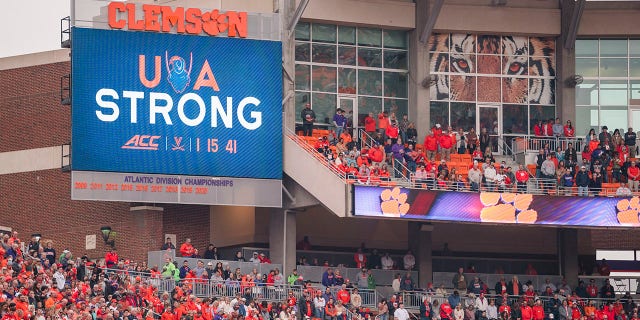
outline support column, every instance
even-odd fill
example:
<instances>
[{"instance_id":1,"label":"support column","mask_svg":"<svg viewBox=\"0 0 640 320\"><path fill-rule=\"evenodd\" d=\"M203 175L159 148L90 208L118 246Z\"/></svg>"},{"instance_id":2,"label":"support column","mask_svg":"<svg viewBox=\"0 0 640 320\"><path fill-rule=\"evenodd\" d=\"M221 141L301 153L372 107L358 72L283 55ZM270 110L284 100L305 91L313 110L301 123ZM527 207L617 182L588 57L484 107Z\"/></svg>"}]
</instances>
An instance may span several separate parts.
<instances>
[{"instance_id":1,"label":"support column","mask_svg":"<svg viewBox=\"0 0 640 320\"><path fill-rule=\"evenodd\" d=\"M288 275L295 268L296 262L296 217L294 212L277 208L271 210L269 238L270 257L273 263L282 264L283 266L282 274Z\"/></svg>"},{"instance_id":2,"label":"support column","mask_svg":"<svg viewBox=\"0 0 640 320\"><path fill-rule=\"evenodd\" d=\"M147 260L147 255L148 251L159 250L164 241L163 222L163 208L142 206L138 209L134 209L130 212L133 217L132 231L133 233L132 238L127 239L136 244L138 244L129 248L123 244L126 242L122 239L116 239L116 248L124 247L132 252L131 256L139 260ZM100 244L102 242L99 233L98 238ZM113 230L117 232L120 230Z\"/></svg>"},{"instance_id":3,"label":"support column","mask_svg":"<svg viewBox=\"0 0 640 320\"><path fill-rule=\"evenodd\" d=\"M568 120L571 120L575 127L576 121L576 92L575 88L576 84L572 79L576 75L575 64L575 40L569 38L569 41L573 40L573 44L569 49L564 45L567 40L567 35L572 23L574 9L578 4L574 1L561 1L561 14L562 35L557 39L556 46L556 100L557 116L560 117L563 124Z\"/></svg>"},{"instance_id":4,"label":"support column","mask_svg":"<svg viewBox=\"0 0 640 320\"><path fill-rule=\"evenodd\" d=\"M409 119L414 122L418 131L417 141L422 142L428 129L430 122L430 92L428 87L423 86L423 84L429 85L429 55L427 43L421 43L419 39L425 24L429 17L430 0L415 0L416 6L416 28L409 33L409 69L410 77L415 81L410 81L409 88Z\"/></svg>"},{"instance_id":5,"label":"support column","mask_svg":"<svg viewBox=\"0 0 640 320\"><path fill-rule=\"evenodd\" d=\"M558 257L560 270L560 274L565 277L569 285L576 287L578 283L579 264L578 257L578 229L558 229Z\"/></svg>"},{"instance_id":6,"label":"support column","mask_svg":"<svg viewBox=\"0 0 640 320\"><path fill-rule=\"evenodd\" d=\"M409 222L408 227L408 240L409 248L413 253L416 258L416 262L418 267L418 279L420 288L426 288L428 283L433 281L433 270L432 247L432 237L433 225L414 222Z\"/></svg>"}]
</instances>

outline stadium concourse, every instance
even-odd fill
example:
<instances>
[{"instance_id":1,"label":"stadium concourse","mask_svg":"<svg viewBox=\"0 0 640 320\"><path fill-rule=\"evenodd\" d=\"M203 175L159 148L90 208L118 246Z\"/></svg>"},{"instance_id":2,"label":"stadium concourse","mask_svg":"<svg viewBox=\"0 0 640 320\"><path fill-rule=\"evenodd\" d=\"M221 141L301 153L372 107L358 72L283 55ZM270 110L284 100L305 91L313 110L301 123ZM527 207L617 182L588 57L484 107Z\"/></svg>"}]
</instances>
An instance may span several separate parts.
<instances>
[{"instance_id":1,"label":"stadium concourse","mask_svg":"<svg viewBox=\"0 0 640 320\"><path fill-rule=\"evenodd\" d=\"M628 320L637 318L637 276L620 274L639 271L640 211L637 131L640 126L640 1L506 0L319 0L121 1L71 0L71 16L42 21L43 29L60 26L60 49L0 58L0 267L0 314L2 320L35 319L304 319L453 320ZM616 259L601 260L600 254L613 254Z\"/></svg>"}]
</instances>

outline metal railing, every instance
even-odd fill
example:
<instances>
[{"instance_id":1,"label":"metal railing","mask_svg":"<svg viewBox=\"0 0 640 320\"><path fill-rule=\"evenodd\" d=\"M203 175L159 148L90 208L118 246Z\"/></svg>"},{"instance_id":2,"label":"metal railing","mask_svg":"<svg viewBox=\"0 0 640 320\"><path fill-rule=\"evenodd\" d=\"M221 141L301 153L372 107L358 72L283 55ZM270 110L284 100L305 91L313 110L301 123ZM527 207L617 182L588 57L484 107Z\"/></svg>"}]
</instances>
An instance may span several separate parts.
<instances>
[{"instance_id":1,"label":"metal railing","mask_svg":"<svg viewBox=\"0 0 640 320\"><path fill-rule=\"evenodd\" d=\"M557 179L536 178L530 171L530 180L525 187L518 188L517 183L513 180L511 184L502 185L489 182L480 183L477 190L473 189L466 176L460 181L439 180L435 178L418 177L405 166L401 165L402 179L388 179L370 176L361 176L347 175L339 169L310 145L301 137L288 130L286 135L296 142L328 168L347 183L361 185L397 186L418 189L444 191L481 192L506 192L527 193L537 195L566 196L596 196L616 197L616 190L610 185L604 185L599 189L589 188L586 195L581 192L577 186L566 187L559 183ZM572 141L576 149L582 146L584 138L531 138L525 137L523 141L513 139L510 149L507 142L502 141L505 149L513 155L532 150L548 144L551 149L559 145L565 145ZM640 192L633 192L632 196L640 196Z\"/></svg>"},{"instance_id":2,"label":"metal railing","mask_svg":"<svg viewBox=\"0 0 640 320\"><path fill-rule=\"evenodd\" d=\"M583 150L585 143L585 139L577 137L546 137L524 136L520 138L515 138L512 142L512 149L515 154L530 152L535 152L546 147L553 153L559 146L563 151L567 149L569 143L572 143L574 148L578 153Z\"/></svg>"},{"instance_id":3,"label":"metal railing","mask_svg":"<svg viewBox=\"0 0 640 320\"><path fill-rule=\"evenodd\" d=\"M389 164L393 167L392 177L406 181L410 181L410 176L412 172L404 163L396 163L398 160L393 157L392 158L393 163ZM359 129L359 135L361 144L361 148L366 147L370 149L374 147L373 141L375 141L373 137L370 136L367 132L362 129Z\"/></svg>"}]
</instances>

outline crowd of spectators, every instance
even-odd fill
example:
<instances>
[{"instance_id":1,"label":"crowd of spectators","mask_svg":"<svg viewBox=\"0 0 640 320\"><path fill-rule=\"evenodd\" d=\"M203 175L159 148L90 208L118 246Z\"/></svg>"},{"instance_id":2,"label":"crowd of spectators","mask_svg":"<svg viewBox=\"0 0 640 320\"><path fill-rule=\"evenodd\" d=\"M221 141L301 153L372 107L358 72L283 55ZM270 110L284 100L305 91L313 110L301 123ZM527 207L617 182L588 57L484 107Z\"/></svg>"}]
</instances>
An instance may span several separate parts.
<instances>
[{"instance_id":1,"label":"crowd of spectators","mask_svg":"<svg viewBox=\"0 0 640 320\"><path fill-rule=\"evenodd\" d=\"M535 174L524 165L513 168L504 162L496 163L493 153L495 141L484 126L478 134L473 127L466 132L461 128L446 127L436 124L427 132L422 145L417 140L418 133L413 122L409 121L406 114L399 120L394 113L381 112L376 117L372 112L363 119L364 130L367 134L360 138L362 143L358 143L346 125L344 110L338 109L333 122L334 130L330 130L328 135L319 139L314 147L326 156L330 163L347 177L361 183L377 184L392 179L412 176L412 181L429 189L479 191L499 191L526 192L528 180ZM565 125L557 118L546 121L538 120L533 129L535 138L566 138L552 150L551 143L541 144L534 161L536 177L539 181L537 188L543 192L550 191L582 196L599 195L605 183L620 183L616 193L619 196L628 196L639 190L640 178L640 164L634 160L637 153L636 134L631 127L623 134L617 129L611 134L605 125L598 134L592 128L584 140L584 147L578 150L571 141L577 134L570 120ZM468 155L460 159L465 167L454 166L459 162L451 162L452 155ZM310 111L305 109L301 116L305 117Z\"/></svg>"}]
</instances>

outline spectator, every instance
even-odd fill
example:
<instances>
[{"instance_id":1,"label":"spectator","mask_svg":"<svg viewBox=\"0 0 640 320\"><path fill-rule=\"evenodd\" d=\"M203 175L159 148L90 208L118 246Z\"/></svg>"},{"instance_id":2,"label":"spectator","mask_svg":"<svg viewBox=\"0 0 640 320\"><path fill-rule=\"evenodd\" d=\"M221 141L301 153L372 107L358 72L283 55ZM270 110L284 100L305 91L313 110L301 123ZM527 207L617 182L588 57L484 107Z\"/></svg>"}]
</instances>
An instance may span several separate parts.
<instances>
[{"instance_id":1,"label":"spectator","mask_svg":"<svg viewBox=\"0 0 640 320\"><path fill-rule=\"evenodd\" d=\"M297 243L297 249L300 250L306 250L304 251L312 250L312 246L311 244L308 236L304 236L302 240L301 241Z\"/></svg>"},{"instance_id":2,"label":"spectator","mask_svg":"<svg viewBox=\"0 0 640 320\"><path fill-rule=\"evenodd\" d=\"M439 311L441 320L452 320L453 318L453 311L452 306L449 301L449 299L444 299L440 307ZM457 291L454 291L454 295L458 295L457 294Z\"/></svg>"},{"instance_id":3,"label":"spectator","mask_svg":"<svg viewBox=\"0 0 640 320\"><path fill-rule=\"evenodd\" d=\"M602 259L600 264L598 266L598 273L602 276L609 276L611 271L606 259Z\"/></svg>"},{"instance_id":4,"label":"spectator","mask_svg":"<svg viewBox=\"0 0 640 320\"><path fill-rule=\"evenodd\" d=\"M394 178L398 178L402 177L403 171L404 156L405 152L404 146L401 139L397 139L396 143L392 145L392 155L394 171Z\"/></svg>"},{"instance_id":5,"label":"spectator","mask_svg":"<svg viewBox=\"0 0 640 320\"><path fill-rule=\"evenodd\" d=\"M450 158L451 150L455 144L452 141L452 134L454 140L456 136L452 133L450 134L448 130L443 130L443 134L439 136L438 141L440 148L441 160L451 161L450 160Z\"/></svg>"},{"instance_id":6,"label":"spectator","mask_svg":"<svg viewBox=\"0 0 640 320\"><path fill-rule=\"evenodd\" d=\"M49 240L45 242L45 247L43 250L46 259L49 263L49 266L51 266L55 263L56 259L56 252L54 248L53 247L52 242L53 241Z\"/></svg>"},{"instance_id":7,"label":"spectator","mask_svg":"<svg viewBox=\"0 0 640 320\"><path fill-rule=\"evenodd\" d=\"M168 238L167 236L166 241L161 247L161 250L175 250L176 248L174 244L173 245L172 240L169 236Z\"/></svg>"},{"instance_id":8,"label":"spectator","mask_svg":"<svg viewBox=\"0 0 640 320\"><path fill-rule=\"evenodd\" d=\"M352 306L357 309L361 307L362 305L362 297L360 296L358 288L354 288L351 294L350 301L351 306Z\"/></svg>"},{"instance_id":9,"label":"spectator","mask_svg":"<svg viewBox=\"0 0 640 320\"><path fill-rule=\"evenodd\" d=\"M403 291L414 291L415 289L415 284L411 276L411 272L407 272L403 278L402 277L400 289Z\"/></svg>"},{"instance_id":10,"label":"spectator","mask_svg":"<svg viewBox=\"0 0 640 320\"><path fill-rule=\"evenodd\" d=\"M544 135L549 137L553 136L553 129L554 119L552 118L550 119L549 119L544 127L543 126L544 131Z\"/></svg>"},{"instance_id":11,"label":"spectator","mask_svg":"<svg viewBox=\"0 0 640 320\"><path fill-rule=\"evenodd\" d=\"M626 183L620 183L620 185L616 191L616 196L621 197L629 197L633 195L631 191L627 186Z\"/></svg>"},{"instance_id":12,"label":"spectator","mask_svg":"<svg viewBox=\"0 0 640 320\"><path fill-rule=\"evenodd\" d=\"M315 312L315 318L326 319L324 318L326 302L322 294L322 290L317 290L313 301L314 302Z\"/></svg>"},{"instance_id":13,"label":"spectator","mask_svg":"<svg viewBox=\"0 0 640 320\"><path fill-rule=\"evenodd\" d=\"M610 133L608 132L608 128L607 126L603 126L601 131L598 137L598 139L603 145L605 142L605 140L610 141L612 141L612 137Z\"/></svg>"},{"instance_id":14,"label":"spectator","mask_svg":"<svg viewBox=\"0 0 640 320\"><path fill-rule=\"evenodd\" d=\"M600 298L605 299L615 299L615 290L611 284L610 285L609 279L605 279L604 285L603 286L600 290Z\"/></svg>"},{"instance_id":15,"label":"spectator","mask_svg":"<svg viewBox=\"0 0 640 320\"><path fill-rule=\"evenodd\" d=\"M636 162L637 161L633 160L627 170L627 175L629 182L630 188L633 192L637 192L638 190L639 183L640 179L640 168L637 167Z\"/></svg>"},{"instance_id":16,"label":"spectator","mask_svg":"<svg viewBox=\"0 0 640 320\"><path fill-rule=\"evenodd\" d=\"M409 122L406 132L406 138L404 139L403 140L410 145L413 145L414 149L416 147L417 139L417 135L418 135L417 131L413 122Z\"/></svg>"},{"instance_id":17,"label":"spectator","mask_svg":"<svg viewBox=\"0 0 640 320\"><path fill-rule=\"evenodd\" d=\"M205 252L204 257L205 259L216 260L222 260L219 254L218 253L217 246L216 248L213 244L209 244L206 251Z\"/></svg>"},{"instance_id":18,"label":"spectator","mask_svg":"<svg viewBox=\"0 0 640 320\"><path fill-rule=\"evenodd\" d=\"M564 173L561 177L561 181L560 182L562 187L565 191L566 196L567 195L571 195L573 186L574 186L574 177L571 172L570 168L566 168Z\"/></svg>"},{"instance_id":19,"label":"spectator","mask_svg":"<svg viewBox=\"0 0 640 320\"><path fill-rule=\"evenodd\" d=\"M191 239L190 238L186 238L184 243L182 244L180 248L180 252L182 257L192 257L194 253L194 249L195 249L191 243Z\"/></svg>"},{"instance_id":20,"label":"spectator","mask_svg":"<svg viewBox=\"0 0 640 320\"><path fill-rule=\"evenodd\" d=\"M368 268L371 269L380 269L382 264L381 263L381 257L379 254L377 249L373 249L367 260L368 262Z\"/></svg>"},{"instance_id":21,"label":"spectator","mask_svg":"<svg viewBox=\"0 0 640 320\"><path fill-rule=\"evenodd\" d=\"M430 297L426 297L426 299L425 297L420 305L420 320L432 320L436 316L432 313L434 312L432 302L431 304L431 299Z\"/></svg>"},{"instance_id":22,"label":"spectator","mask_svg":"<svg viewBox=\"0 0 640 320\"><path fill-rule=\"evenodd\" d=\"M527 183L529 179L529 173L524 167L521 163L519 166L518 172L517 170L515 174L515 179L517 182L517 191L520 193L525 193L527 190Z\"/></svg>"},{"instance_id":23,"label":"spectator","mask_svg":"<svg viewBox=\"0 0 640 320\"><path fill-rule=\"evenodd\" d=\"M367 259L366 255L363 253L361 248L358 248L356 253L354 255L354 261L356 265L356 268L361 268L366 267L366 263Z\"/></svg>"},{"instance_id":24,"label":"spectator","mask_svg":"<svg viewBox=\"0 0 640 320\"><path fill-rule=\"evenodd\" d=\"M413 270L415 266L416 263L415 258L410 249L405 255L403 258L404 265L404 269L407 270Z\"/></svg>"},{"instance_id":25,"label":"spectator","mask_svg":"<svg viewBox=\"0 0 640 320\"><path fill-rule=\"evenodd\" d=\"M327 268L323 274L322 279L322 285L326 288L328 288L334 286L335 282L334 274L332 268Z\"/></svg>"},{"instance_id":26,"label":"spectator","mask_svg":"<svg viewBox=\"0 0 640 320\"><path fill-rule=\"evenodd\" d=\"M588 196L590 180L588 172L586 170L586 166L582 165L580 169L576 175L575 180L575 182L578 188L578 196Z\"/></svg>"},{"instance_id":27,"label":"spectator","mask_svg":"<svg viewBox=\"0 0 640 320\"><path fill-rule=\"evenodd\" d=\"M481 183L482 179L482 173L478 168L478 162L474 161L472 168L469 170L468 175L468 179L472 191L479 191L479 187Z\"/></svg>"},{"instance_id":28,"label":"spectator","mask_svg":"<svg viewBox=\"0 0 640 320\"><path fill-rule=\"evenodd\" d=\"M306 103L303 110L301 112L302 126L303 132L303 136L312 136L313 130L313 124L316 118L315 112L311 109L311 105L310 103Z\"/></svg>"},{"instance_id":29,"label":"spectator","mask_svg":"<svg viewBox=\"0 0 640 320\"><path fill-rule=\"evenodd\" d=\"M260 263L259 254L259 253L254 251L251 258L250 257L249 262L256 263Z\"/></svg>"},{"instance_id":30,"label":"spectator","mask_svg":"<svg viewBox=\"0 0 640 320\"><path fill-rule=\"evenodd\" d=\"M552 127L552 131L554 136L557 137L562 137L564 134L564 128L561 123L560 118L556 118L555 121L555 122Z\"/></svg>"},{"instance_id":31,"label":"spectator","mask_svg":"<svg viewBox=\"0 0 640 320\"><path fill-rule=\"evenodd\" d=\"M375 135L376 127L376 123L373 117L373 112L369 112L367 116L363 119L365 132L369 135L373 137Z\"/></svg>"},{"instance_id":32,"label":"spectator","mask_svg":"<svg viewBox=\"0 0 640 320\"><path fill-rule=\"evenodd\" d=\"M401 139L400 135L400 131L397 125L397 122L392 120L388 126L387 125L386 131L385 133L387 137L391 139L392 143L393 144L394 144L400 139Z\"/></svg>"},{"instance_id":33,"label":"spectator","mask_svg":"<svg viewBox=\"0 0 640 320\"><path fill-rule=\"evenodd\" d=\"M435 160L435 156L437 151L438 143L438 139L435 135L435 131L432 131L426 135L424 142L424 147L426 150L427 159L432 162L436 161Z\"/></svg>"},{"instance_id":34,"label":"spectator","mask_svg":"<svg viewBox=\"0 0 640 320\"><path fill-rule=\"evenodd\" d=\"M408 312L404 307L404 303L402 302L400 302L398 307L394 312L394 319L397 320L410 320L410 317Z\"/></svg>"},{"instance_id":35,"label":"spectator","mask_svg":"<svg viewBox=\"0 0 640 320\"><path fill-rule=\"evenodd\" d=\"M538 275L537 271L533 266L531 263L528 263L526 268L525 270L525 274L528 275Z\"/></svg>"},{"instance_id":36,"label":"spectator","mask_svg":"<svg viewBox=\"0 0 640 320\"><path fill-rule=\"evenodd\" d=\"M593 190L596 196L599 196L599 192L600 192L602 188L603 178L600 167L596 167L598 168L594 168L594 170L592 174L589 186L590 189Z\"/></svg>"},{"instance_id":37,"label":"spectator","mask_svg":"<svg viewBox=\"0 0 640 320\"><path fill-rule=\"evenodd\" d=\"M486 161L488 165L487 166L483 166L484 168L483 172L486 186L488 191L494 191L497 172L494 166L490 161L488 158Z\"/></svg>"},{"instance_id":38,"label":"spectator","mask_svg":"<svg viewBox=\"0 0 640 320\"><path fill-rule=\"evenodd\" d=\"M241 262L246 262L246 261L242 253L242 251L237 251L235 257L234 256L234 261Z\"/></svg>"},{"instance_id":39,"label":"spectator","mask_svg":"<svg viewBox=\"0 0 640 320\"><path fill-rule=\"evenodd\" d=\"M466 154L468 149L468 145L467 138L462 127L460 127L455 135L456 143L456 149L458 154Z\"/></svg>"},{"instance_id":40,"label":"spectator","mask_svg":"<svg viewBox=\"0 0 640 320\"><path fill-rule=\"evenodd\" d=\"M624 135L624 142L625 146L627 146L629 150L629 155L631 158L635 158L637 153L636 144L636 134L633 130L633 128L628 128L628 130Z\"/></svg>"},{"instance_id":41,"label":"spectator","mask_svg":"<svg viewBox=\"0 0 640 320\"><path fill-rule=\"evenodd\" d=\"M385 270L392 270L395 264L392 258L387 251L381 259L382 268Z\"/></svg>"},{"instance_id":42,"label":"spectator","mask_svg":"<svg viewBox=\"0 0 640 320\"><path fill-rule=\"evenodd\" d=\"M569 120L567 120L566 124L564 127L564 136L567 137L575 137L575 129L572 125L571 121Z\"/></svg>"},{"instance_id":43,"label":"spectator","mask_svg":"<svg viewBox=\"0 0 640 320\"><path fill-rule=\"evenodd\" d=\"M117 252L116 252L115 248L109 248L105 255L105 261L107 268L113 268L118 262L119 261Z\"/></svg>"},{"instance_id":44,"label":"spectator","mask_svg":"<svg viewBox=\"0 0 640 320\"><path fill-rule=\"evenodd\" d=\"M332 122L335 128L336 136L339 137L345 129L347 123L347 119L344 115L344 111L340 108L336 109L336 113L333 117L333 118Z\"/></svg>"},{"instance_id":45,"label":"spectator","mask_svg":"<svg viewBox=\"0 0 640 320\"><path fill-rule=\"evenodd\" d=\"M466 277L465 276L463 267L460 267L457 272L454 276L452 280L453 288L459 290L466 291L467 287Z\"/></svg>"},{"instance_id":46,"label":"spectator","mask_svg":"<svg viewBox=\"0 0 640 320\"><path fill-rule=\"evenodd\" d=\"M453 313L453 320L464 320L465 316L463 305L460 303L456 305L454 310Z\"/></svg>"},{"instance_id":47,"label":"spectator","mask_svg":"<svg viewBox=\"0 0 640 320\"><path fill-rule=\"evenodd\" d=\"M184 260L183 262L183 266L179 268L179 278L181 279L185 279L190 271L191 271L191 269L187 260Z\"/></svg>"},{"instance_id":48,"label":"spectator","mask_svg":"<svg viewBox=\"0 0 640 320\"><path fill-rule=\"evenodd\" d=\"M386 112L380 112L378 115L378 132L382 137L382 138L386 140L388 138L385 136L387 127L389 124L389 119Z\"/></svg>"}]
</instances>

